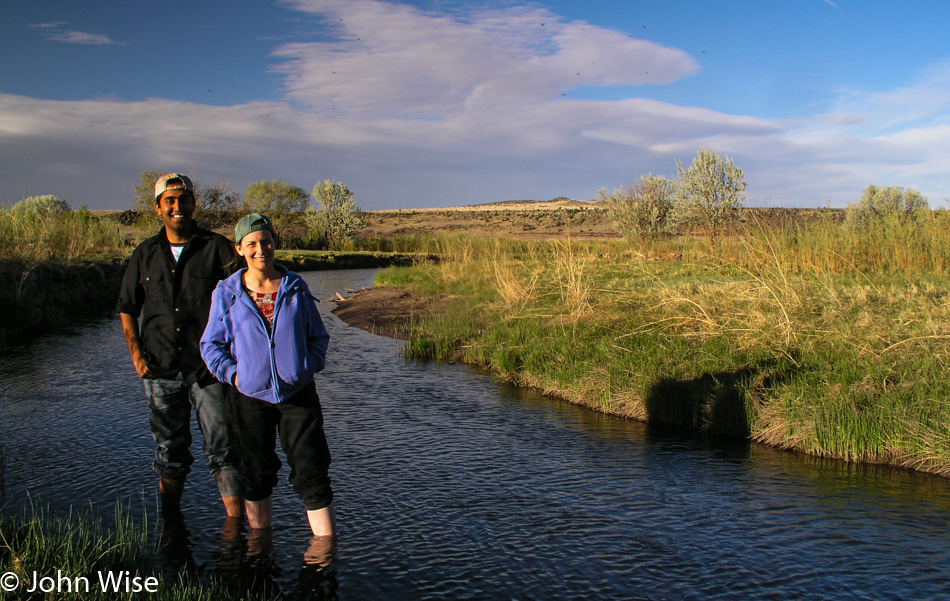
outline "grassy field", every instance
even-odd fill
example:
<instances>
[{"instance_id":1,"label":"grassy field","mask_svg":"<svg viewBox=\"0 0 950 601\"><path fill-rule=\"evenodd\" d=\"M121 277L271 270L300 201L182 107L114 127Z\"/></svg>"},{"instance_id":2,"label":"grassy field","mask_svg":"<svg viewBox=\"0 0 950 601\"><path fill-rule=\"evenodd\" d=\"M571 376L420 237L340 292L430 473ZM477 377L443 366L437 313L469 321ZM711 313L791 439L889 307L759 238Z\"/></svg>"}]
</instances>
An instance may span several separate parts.
<instances>
[{"instance_id":1,"label":"grassy field","mask_svg":"<svg viewBox=\"0 0 950 601\"><path fill-rule=\"evenodd\" d=\"M897 465L950 476L950 387L946 378L950 331L950 231L942 214L935 213L923 226L881 225L858 234L847 231L833 218L818 218L805 225L789 222L752 223L712 245L705 238L689 236L650 245L601 240L446 237L435 243L443 261L381 272L376 282L452 297L452 311L416 322L407 350L410 355L467 361L487 367L501 378L607 412L710 434L747 437L761 443L820 456Z\"/></svg>"}]
</instances>

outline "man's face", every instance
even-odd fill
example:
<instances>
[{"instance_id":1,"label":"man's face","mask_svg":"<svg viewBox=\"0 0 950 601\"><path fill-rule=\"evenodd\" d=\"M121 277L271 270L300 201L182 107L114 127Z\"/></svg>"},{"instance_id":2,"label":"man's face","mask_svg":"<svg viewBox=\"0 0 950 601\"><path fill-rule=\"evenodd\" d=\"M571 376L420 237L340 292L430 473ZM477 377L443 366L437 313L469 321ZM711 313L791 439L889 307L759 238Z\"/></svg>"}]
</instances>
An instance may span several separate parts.
<instances>
[{"instance_id":1,"label":"man's face","mask_svg":"<svg viewBox=\"0 0 950 601\"><path fill-rule=\"evenodd\" d=\"M163 192L159 200L155 205L156 211L167 228L175 232L186 231L191 228L192 218L195 208L194 198L191 192L184 190L168 190Z\"/></svg>"}]
</instances>

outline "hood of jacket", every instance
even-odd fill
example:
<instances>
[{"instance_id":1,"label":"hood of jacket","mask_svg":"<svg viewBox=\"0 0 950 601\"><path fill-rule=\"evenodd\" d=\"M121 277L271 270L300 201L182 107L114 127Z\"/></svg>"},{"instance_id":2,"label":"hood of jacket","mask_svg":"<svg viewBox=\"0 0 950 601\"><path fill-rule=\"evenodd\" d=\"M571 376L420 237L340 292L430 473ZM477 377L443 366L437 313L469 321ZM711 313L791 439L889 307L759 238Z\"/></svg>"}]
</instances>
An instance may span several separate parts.
<instances>
[{"instance_id":1,"label":"hood of jacket","mask_svg":"<svg viewBox=\"0 0 950 601\"><path fill-rule=\"evenodd\" d=\"M280 272L282 277L278 296L288 294L302 287L304 282L300 275L287 269L281 265L277 265L276 269ZM224 280L220 282L219 286L233 295L235 299L244 293L243 280L243 276L247 271L247 267L240 269L236 272Z\"/></svg>"}]
</instances>

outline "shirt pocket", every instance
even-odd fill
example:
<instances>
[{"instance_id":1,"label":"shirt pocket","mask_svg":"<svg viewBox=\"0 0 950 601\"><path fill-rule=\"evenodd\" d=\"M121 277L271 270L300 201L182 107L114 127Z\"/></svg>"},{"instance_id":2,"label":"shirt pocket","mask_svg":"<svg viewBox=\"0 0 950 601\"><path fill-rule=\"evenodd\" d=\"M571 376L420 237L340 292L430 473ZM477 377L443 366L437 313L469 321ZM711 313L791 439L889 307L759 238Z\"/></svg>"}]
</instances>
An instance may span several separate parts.
<instances>
[{"instance_id":1,"label":"shirt pocket","mask_svg":"<svg viewBox=\"0 0 950 601\"><path fill-rule=\"evenodd\" d=\"M144 272L141 277L141 282L145 295L146 299L166 299L167 293L164 273L160 270Z\"/></svg>"}]
</instances>

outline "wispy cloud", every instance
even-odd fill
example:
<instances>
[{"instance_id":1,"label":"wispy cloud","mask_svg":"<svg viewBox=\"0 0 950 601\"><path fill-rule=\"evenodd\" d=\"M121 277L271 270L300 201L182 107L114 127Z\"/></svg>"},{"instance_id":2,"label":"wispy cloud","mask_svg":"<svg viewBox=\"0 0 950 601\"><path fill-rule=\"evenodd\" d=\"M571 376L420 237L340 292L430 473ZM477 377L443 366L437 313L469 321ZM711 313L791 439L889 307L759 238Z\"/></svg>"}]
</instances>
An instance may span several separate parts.
<instances>
[{"instance_id":1,"label":"wispy cloud","mask_svg":"<svg viewBox=\"0 0 950 601\"><path fill-rule=\"evenodd\" d=\"M42 32L47 40L70 44L93 45L100 45L121 44L121 42L117 42L110 39L108 35L91 33L68 29L68 22L57 21L30 25L30 27Z\"/></svg>"},{"instance_id":2,"label":"wispy cloud","mask_svg":"<svg viewBox=\"0 0 950 601\"><path fill-rule=\"evenodd\" d=\"M950 61L943 61L920 71L909 84L883 91L842 90L837 101L827 113L789 125L785 137L791 143L812 149L826 162L861 178L868 184L899 185L918 188L938 202L945 193L946 175L950 170Z\"/></svg>"}]
</instances>

